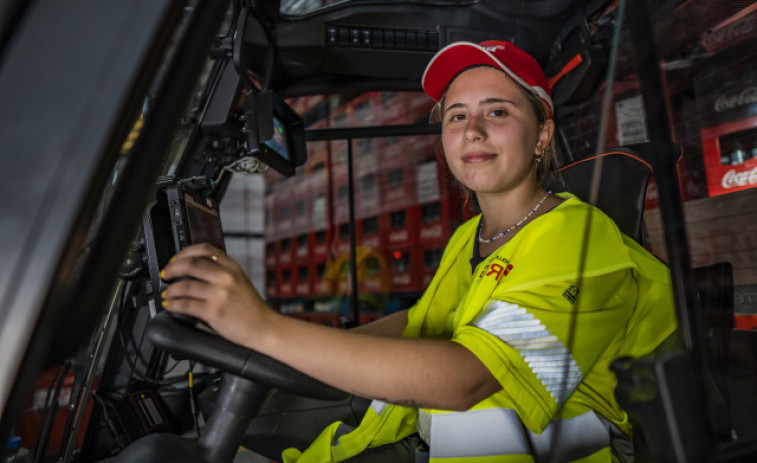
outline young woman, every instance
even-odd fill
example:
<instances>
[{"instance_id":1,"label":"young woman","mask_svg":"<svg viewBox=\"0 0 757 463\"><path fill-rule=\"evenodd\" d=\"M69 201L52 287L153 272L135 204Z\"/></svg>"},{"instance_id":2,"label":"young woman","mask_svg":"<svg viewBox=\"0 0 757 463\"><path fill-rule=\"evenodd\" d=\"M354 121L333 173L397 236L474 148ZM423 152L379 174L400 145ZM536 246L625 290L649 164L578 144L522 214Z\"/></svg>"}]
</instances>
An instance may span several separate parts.
<instances>
[{"instance_id":1,"label":"young woman","mask_svg":"<svg viewBox=\"0 0 757 463\"><path fill-rule=\"evenodd\" d=\"M163 295L165 309L201 318L227 339L275 358L323 382L374 401L359 427L353 430L336 423L325 430L304 453L291 448L284 455L284 461L340 461L417 433L428 446L431 461L540 461L559 454L558 461L623 461L630 450L630 424L613 397L614 377L608 366L617 356L646 354L675 330L675 319L667 269L615 226L604 214L567 193L554 193L543 186L555 162L553 109L542 70L533 58L509 42L491 41L478 44L462 42L447 46L431 60L422 79L425 92L439 103L434 113L443 126L441 140L447 167L479 204L482 214L461 225L449 242L432 283L414 307L352 331L337 330L283 316L269 309L236 263L211 246L197 245L181 252L163 271L165 280L187 275L195 278L170 285ZM582 249L585 233L591 233L590 247ZM556 446L552 439L557 427L562 438Z\"/></svg>"}]
</instances>

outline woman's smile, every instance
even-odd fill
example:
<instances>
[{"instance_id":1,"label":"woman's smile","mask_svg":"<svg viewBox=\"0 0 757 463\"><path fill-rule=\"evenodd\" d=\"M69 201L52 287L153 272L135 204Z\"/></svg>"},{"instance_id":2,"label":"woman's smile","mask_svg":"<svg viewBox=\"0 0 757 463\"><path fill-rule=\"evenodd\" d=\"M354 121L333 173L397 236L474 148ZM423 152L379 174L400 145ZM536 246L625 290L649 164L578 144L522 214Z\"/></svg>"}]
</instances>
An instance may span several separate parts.
<instances>
[{"instance_id":1,"label":"woman's smile","mask_svg":"<svg viewBox=\"0 0 757 463\"><path fill-rule=\"evenodd\" d=\"M478 151L474 152L467 153L462 156L462 159L465 164L478 164L490 161L496 158L496 154L487 152Z\"/></svg>"}]
</instances>

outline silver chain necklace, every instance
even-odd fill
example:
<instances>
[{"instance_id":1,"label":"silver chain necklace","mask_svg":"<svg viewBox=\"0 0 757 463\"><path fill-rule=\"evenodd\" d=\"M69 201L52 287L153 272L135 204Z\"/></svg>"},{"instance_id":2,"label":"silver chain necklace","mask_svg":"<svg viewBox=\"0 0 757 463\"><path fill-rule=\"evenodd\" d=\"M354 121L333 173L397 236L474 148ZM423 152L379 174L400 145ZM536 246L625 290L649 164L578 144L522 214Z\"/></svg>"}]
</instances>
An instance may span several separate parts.
<instances>
[{"instance_id":1,"label":"silver chain necklace","mask_svg":"<svg viewBox=\"0 0 757 463\"><path fill-rule=\"evenodd\" d=\"M529 219L541 206L547 199L552 193L552 191L548 191L544 196L539 202L529 213L516 223L500 233L495 236L491 238L487 239L482 238L481 234L484 224L484 218L482 217L478 232L478 242L485 244L490 243L504 236L510 232L516 229Z\"/></svg>"}]
</instances>

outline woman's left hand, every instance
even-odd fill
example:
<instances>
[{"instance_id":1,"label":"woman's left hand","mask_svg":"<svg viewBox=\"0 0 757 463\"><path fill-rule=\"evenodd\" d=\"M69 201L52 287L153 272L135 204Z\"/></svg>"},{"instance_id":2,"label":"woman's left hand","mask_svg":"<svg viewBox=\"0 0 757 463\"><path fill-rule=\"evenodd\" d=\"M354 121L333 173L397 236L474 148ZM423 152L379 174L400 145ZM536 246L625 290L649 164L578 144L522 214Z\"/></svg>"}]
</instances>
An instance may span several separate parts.
<instances>
[{"instance_id":1,"label":"woman's left hand","mask_svg":"<svg viewBox=\"0 0 757 463\"><path fill-rule=\"evenodd\" d=\"M162 295L164 309L172 312L192 316L204 321L222 336L235 343L252 348L255 336L265 332L264 328L268 319L273 313L262 299L239 265L219 249L207 244L199 244L188 247L177 254L161 273L161 278L170 284Z\"/></svg>"}]
</instances>

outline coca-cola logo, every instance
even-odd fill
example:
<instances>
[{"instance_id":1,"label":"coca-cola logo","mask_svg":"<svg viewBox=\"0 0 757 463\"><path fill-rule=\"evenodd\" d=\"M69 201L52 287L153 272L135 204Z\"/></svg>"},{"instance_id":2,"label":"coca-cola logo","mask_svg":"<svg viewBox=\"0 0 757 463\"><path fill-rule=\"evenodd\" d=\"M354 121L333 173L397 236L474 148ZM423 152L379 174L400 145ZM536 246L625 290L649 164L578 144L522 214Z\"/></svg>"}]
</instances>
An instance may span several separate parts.
<instances>
[{"instance_id":1,"label":"coca-cola logo","mask_svg":"<svg viewBox=\"0 0 757 463\"><path fill-rule=\"evenodd\" d=\"M725 189L755 185L757 185L757 167L756 167L750 171L745 171L739 172L734 169L727 171L724 175L721 181L721 186Z\"/></svg>"},{"instance_id":2,"label":"coca-cola logo","mask_svg":"<svg viewBox=\"0 0 757 463\"><path fill-rule=\"evenodd\" d=\"M714 109L717 113L726 110L733 109L752 104L757 102L757 86L753 86L745 89L740 93L733 95L722 95L715 100Z\"/></svg>"},{"instance_id":3,"label":"coca-cola logo","mask_svg":"<svg viewBox=\"0 0 757 463\"><path fill-rule=\"evenodd\" d=\"M704 36L702 43L705 47L710 48L715 47L725 42L737 40L750 35L755 31L754 15L752 14L733 24L714 31Z\"/></svg>"}]
</instances>

